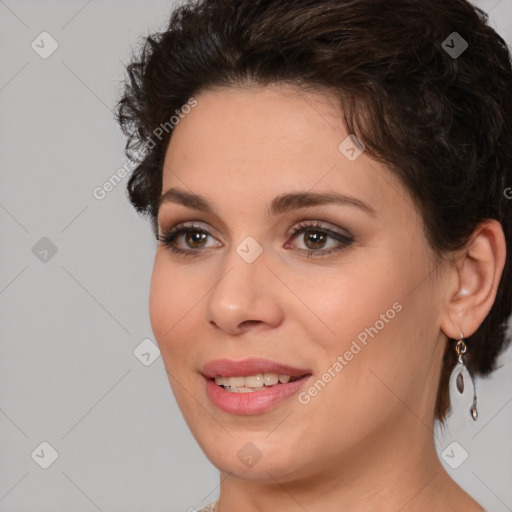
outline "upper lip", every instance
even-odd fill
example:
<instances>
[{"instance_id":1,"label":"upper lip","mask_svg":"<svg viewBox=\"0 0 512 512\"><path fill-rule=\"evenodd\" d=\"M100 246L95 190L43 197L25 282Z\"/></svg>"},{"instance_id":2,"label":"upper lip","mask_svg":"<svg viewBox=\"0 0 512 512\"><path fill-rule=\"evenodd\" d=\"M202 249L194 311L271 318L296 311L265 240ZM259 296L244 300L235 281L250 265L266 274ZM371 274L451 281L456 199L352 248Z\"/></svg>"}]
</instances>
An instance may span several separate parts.
<instances>
[{"instance_id":1,"label":"upper lip","mask_svg":"<svg viewBox=\"0 0 512 512\"><path fill-rule=\"evenodd\" d=\"M201 373L204 377L212 379L218 376L228 377L247 376L256 375L262 373L275 373L279 375L288 375L292 377L300 377L311 374L311 370L297 368L270 360L261 358L250 358L242 360L216 359L208 362L204 365Z\"/></svg>"}]
</instances>

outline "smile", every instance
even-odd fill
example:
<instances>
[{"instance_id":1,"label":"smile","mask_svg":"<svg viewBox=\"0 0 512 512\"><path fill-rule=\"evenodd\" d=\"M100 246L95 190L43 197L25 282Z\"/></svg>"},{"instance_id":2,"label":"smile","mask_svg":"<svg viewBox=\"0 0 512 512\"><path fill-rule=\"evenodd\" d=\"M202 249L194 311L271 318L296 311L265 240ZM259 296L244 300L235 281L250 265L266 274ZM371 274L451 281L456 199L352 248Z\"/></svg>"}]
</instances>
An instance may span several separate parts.
<instances>
[{"instance_id":1,"label":"smile","mask_svg":"<svg viewBox=\"0 0 512 512\"><path fill-rule=\"evenodd\" d=\"M260 373L255 375L249 376L227 377L217 376L214 380L216 384L231 392L240 393L253 392L264 388L295 381L299 377L292 377L289 375L273 373Z\"/></svg>"},{"instance_id":2,"label":"smile","mask_svg":"<svg viewBox=\"0 0 512 512\"><path fill-rule=\"evenodd\" d=\"M291 396L299 392L312 375L310 370L297 368L269 360L252 358L240 361L236 361L224 359L209 362L203 368L202 374L206 382L206 394L213 405L225 412L231 414L259 414L274 408Z\"/></svg>"}]
</instances>

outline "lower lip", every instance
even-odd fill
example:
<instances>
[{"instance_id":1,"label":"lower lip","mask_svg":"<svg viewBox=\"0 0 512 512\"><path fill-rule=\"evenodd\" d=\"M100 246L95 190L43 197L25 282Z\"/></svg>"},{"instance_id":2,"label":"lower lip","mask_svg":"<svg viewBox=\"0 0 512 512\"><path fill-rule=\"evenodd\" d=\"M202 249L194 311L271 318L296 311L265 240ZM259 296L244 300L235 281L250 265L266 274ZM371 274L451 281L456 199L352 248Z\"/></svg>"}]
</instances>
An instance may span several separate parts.
<instances>
[{"instance_id":1,"label":"lower lip","mask_svg":"<svg viewBox=\"0 0 512 512\"><path fill-rule=\"evenodd\" d=\"M206 383L207 395L213 404L223 411L232 414L242 414L247 415L265 412L298 392L308 379L309 375L292 382L271 386L258 391L243 393L238 393L227 391L210 379L205 379Z\"/></svg>"}]
</instances>

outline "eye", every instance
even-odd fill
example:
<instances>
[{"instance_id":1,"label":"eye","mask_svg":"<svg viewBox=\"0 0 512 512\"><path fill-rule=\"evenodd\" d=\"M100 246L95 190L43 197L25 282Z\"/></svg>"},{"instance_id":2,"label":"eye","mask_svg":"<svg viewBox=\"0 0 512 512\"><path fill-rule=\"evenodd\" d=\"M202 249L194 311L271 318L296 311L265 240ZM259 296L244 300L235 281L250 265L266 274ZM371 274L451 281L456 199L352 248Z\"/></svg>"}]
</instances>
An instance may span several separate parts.
<instances>
[{"instance_id":1,"label":"eye","mask_svg":"<svg viewBox=\"0 0 512 512\"><path fill-rule=\"evenodd\" d=\"M348 235L338 232L326 227L322 224L315 221L306 221L301 223L292 230L292 239L297 239L302 242L305 248L299 248L300 251L305 251L308 257L313 256L325 255L339 251L349 246L355 239L352 235Z\"/></svg>"},{"instance_id":2,"label":"eye","mask_svg":"<svg viewBox=\"0 0 512 512\"><path fill-rule=\"evenodd\" d=\"M192 256L198 254L203 250L215 246L219 246L219 241L208 247L208 239L212 237L210 233L206 230L197 225L181 223L157 236L157 240L161 242L173 252L187 256Z\"/></svg>"},{"instance_id":3,"label":"eye","mask_svg":"<svg viewBox=\"0 0 512 512\"><path fill-rule=\"evenodd\" d=\"M300 252L305 252L308 257L325 255L340 251L354 242L355 238L351 235L335 231L315 221L304 221L292 229L291 240L298 239L305 246L296 248L288 241L284 248L294 248ZM206 229L194 224L181 223L158 235L156 239L176 254L184 256L197 256L212 248L222 246ZM214 240L208 245L209 239Z\"/></svg>"}]
</instances>

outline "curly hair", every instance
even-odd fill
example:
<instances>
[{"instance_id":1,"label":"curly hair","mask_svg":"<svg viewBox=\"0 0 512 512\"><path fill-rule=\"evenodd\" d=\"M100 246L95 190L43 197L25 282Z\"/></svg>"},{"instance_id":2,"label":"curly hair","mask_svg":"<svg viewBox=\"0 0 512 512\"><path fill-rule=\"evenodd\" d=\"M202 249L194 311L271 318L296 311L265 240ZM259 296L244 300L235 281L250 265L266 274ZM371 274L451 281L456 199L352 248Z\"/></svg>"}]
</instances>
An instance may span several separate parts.
<instances>
[{"instance_id":1,"label":"curly hair","mask_svg":"<svg viewBox=\"0 0 512 512\"><path fill-rule=\"evenodd\" d=\"M507 338L507 321L512 309L512 201L507 191L512 192L512 73L510 52L504 40L487 24L487 14L463 0L242 0L191 0L174 9L166 31L148 35L130 60L121 98L116 107L116 119L127 138L125 153L136 166L127 185L130 202L142 215L149 215L156 235L159 197L161 193L163 163L169 140L184 108L200 91L215 87L238 87L284 83L330 92L342 102L344 123L365 144L367 156L386 164L408 190L422 216L424 233L435 255L442 256L465 246L477 225L486 218L500 221L506 237L507 259L493 307L475 333L467 339L470 347L466 364L473 374L486 376L496 368L497 357L511 339ZM450 407L448 381L456 359L451 338L446 345L434 416L443 422ZM459 56L447 50L455 46L454 40L468 44Z\"/></svg>"}]
</instances>

